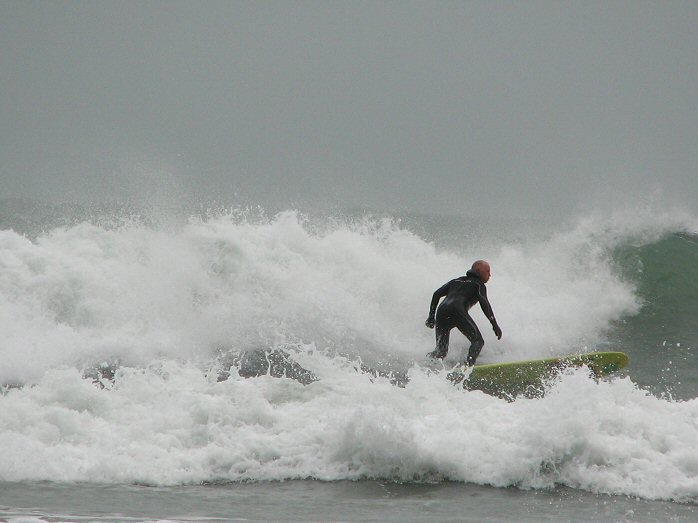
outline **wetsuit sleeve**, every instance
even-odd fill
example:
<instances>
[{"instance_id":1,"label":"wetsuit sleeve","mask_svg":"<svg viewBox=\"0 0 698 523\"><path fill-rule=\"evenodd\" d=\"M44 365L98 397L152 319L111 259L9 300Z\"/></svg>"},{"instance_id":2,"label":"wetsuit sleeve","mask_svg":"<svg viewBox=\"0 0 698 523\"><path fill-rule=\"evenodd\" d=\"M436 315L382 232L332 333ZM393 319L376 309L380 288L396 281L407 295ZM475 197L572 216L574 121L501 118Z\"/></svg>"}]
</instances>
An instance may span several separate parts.
<instances>
[{"instance_id":1,"label":"wetsuit sleeve","mask_svg":"<svg viewBox=\"0 0 698 523\"><path fill-rule=\"evenodd\" d=\"M436 310L439 300L443 297L447 295L449 287L451 282L448 282L434 292L430 305L429 318L434 318Z\"/></svg>"},{"instance_id":2,"label":"wetsuit sleeve","mask_svg":"<svg viewBox=\"0 0 698 523\"><path fill-rule=\"evenodd\" d=\"M492 308L488 300L486 288L484 284L480 284L478 292L478 298L482 311L493 326L497 324Z\"/></svg>"}]
</instances>

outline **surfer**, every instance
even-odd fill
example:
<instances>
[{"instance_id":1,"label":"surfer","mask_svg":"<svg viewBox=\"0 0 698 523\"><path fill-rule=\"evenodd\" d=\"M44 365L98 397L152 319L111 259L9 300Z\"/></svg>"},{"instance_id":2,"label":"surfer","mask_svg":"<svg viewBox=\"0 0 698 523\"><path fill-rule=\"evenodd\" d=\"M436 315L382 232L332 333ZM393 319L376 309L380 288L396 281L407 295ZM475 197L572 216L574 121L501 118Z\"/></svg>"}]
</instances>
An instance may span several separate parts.
<instances>
[{"instance_id":1,"label":"surfer","mask_svg":"<svg viewBox=\"0 0 698 523\"><path fill-rule=\"evenodd\" d=\"M483 260L477 260L473 264L471 269L467 271L466 275L450 281L435 291L431 301L429 316L425 323L428 328L436 328L436 348L426 356L436 359L442 359L446 357L449 347L449 337L451 329L455 327L471 342L465 364L473 366L484 344L484 340L480 331L468 312L470 308L479 302L483 312L490 322L497 338L501 340L502 332L498 325L488 300L485 286L491 275L491 269L489 263ZM446 297L439 306L437 311L437 305L442 297Z\"/></svg>"}]
</instances>

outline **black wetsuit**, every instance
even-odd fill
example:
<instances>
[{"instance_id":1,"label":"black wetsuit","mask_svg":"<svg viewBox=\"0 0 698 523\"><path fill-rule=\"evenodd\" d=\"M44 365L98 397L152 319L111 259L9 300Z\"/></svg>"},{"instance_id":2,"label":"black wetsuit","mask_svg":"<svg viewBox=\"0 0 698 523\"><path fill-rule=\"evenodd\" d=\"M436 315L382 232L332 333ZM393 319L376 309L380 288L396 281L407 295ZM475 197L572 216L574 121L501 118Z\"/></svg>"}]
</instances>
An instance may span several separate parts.
<instances>
[{"instance_id":1,"label":"black wetsuit","mask_svg":"<svg viewBox=\"0 0 698 523\"><path fill-rule=\"evenodd\" d=\"M434 292L430 307L429 320L435 320L436 336L436 349L428 355L435 358L444 358L448 352L450 330L455 327L471 342L466 361L469 366L474 364L484 344L484 340L480 331L468 312L471 307L479 302L485 315L491 323L496 333L501 334L487 297L485 284L474 270L469 270L466 275L450 281ZM437 310L437 305L441 297L445 298Z\"/></svg>"}]
</instances>

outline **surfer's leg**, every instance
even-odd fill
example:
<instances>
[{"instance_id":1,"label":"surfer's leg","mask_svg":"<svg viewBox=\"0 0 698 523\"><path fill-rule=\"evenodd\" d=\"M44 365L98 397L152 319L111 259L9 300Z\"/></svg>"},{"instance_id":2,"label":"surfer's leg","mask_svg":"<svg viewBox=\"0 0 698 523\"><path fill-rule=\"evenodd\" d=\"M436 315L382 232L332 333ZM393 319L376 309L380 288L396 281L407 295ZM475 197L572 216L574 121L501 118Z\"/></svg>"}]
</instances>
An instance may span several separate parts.
<instances>
[{"instance_id":1,"label":"surfer's leg","mask_svg":"<svg viewBox=\"0 0 698 523\"><path fill-rule=\"evenodd\" d=\"M463 317L459 317L456 325L460 331L471 343L465 363L469 366L473 366L484 344L484 340L480 331L475 323L469 315L466 312Z\"/></svg>"},{"instance_id":2,"label":"surfer's leg","mask_svg":"<svg viewBox=\"0 0 698 523\"><path fill-rule=\"evenodd\" d=\"M466 364L469 366L473 366L481 350L484 345L484 340L481 338L473 341L471 343L466 360Z\"/></svg>"},{"instance_id":3,"label":"surfer's leg","mask_svg":"<svg viewBox=\"0 0 698 523\"><path fill-rule=\"evenodd\" d=\"M427 355L428 357L442 359L446 357L449 347L449 343L450 331L453 327L452 320L450 317L439 316L437 315L435 327L436 341L436 346L435 350Z\"/></svg>"}]
</instances>

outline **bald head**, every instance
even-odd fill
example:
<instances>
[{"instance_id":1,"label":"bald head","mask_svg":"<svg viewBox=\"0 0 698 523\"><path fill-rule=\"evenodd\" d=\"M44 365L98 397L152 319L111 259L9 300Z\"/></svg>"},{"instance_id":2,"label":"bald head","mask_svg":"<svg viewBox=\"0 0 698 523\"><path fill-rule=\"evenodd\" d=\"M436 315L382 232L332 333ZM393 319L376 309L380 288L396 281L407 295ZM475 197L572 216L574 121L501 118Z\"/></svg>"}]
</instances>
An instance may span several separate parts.
<instances>
[{"instance_id":1,"label":"bald head","mask_svg":"<svg viewBox=\"0 0 698 523\"><path fill-rule=\"evenodd\" d=\"M490 265L487 261L483 260L477 260L472 265L471 269L477 273L481 280L485 283L490 279L491 274L491 270Z\"/></svg>"}]
</instances>

